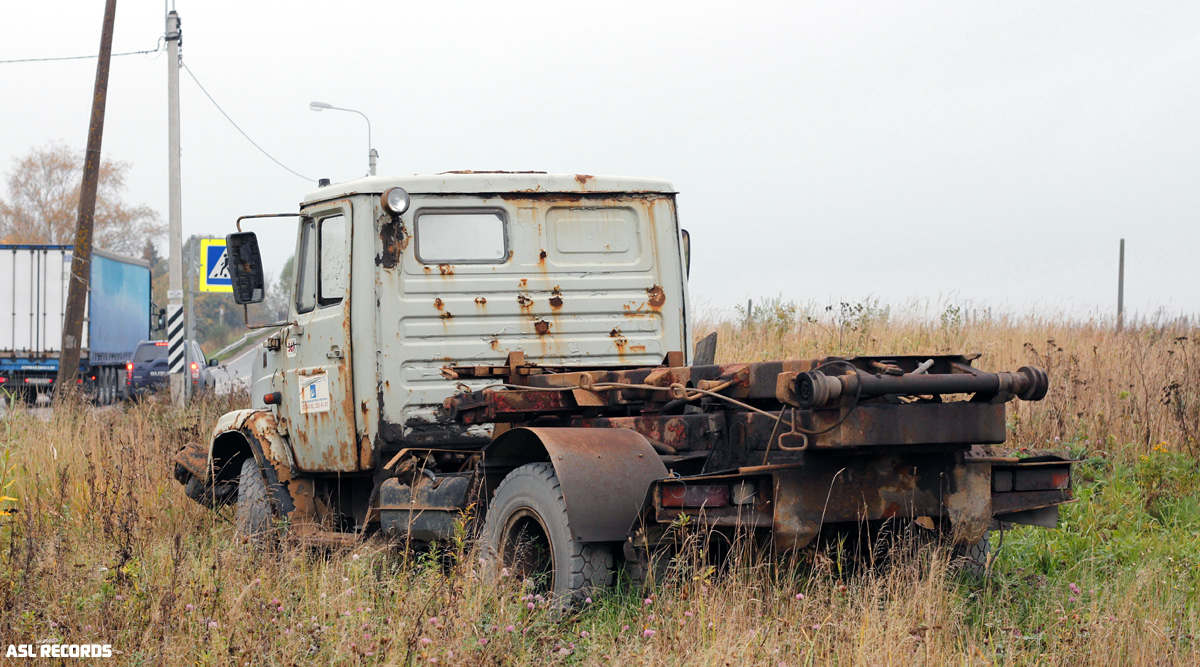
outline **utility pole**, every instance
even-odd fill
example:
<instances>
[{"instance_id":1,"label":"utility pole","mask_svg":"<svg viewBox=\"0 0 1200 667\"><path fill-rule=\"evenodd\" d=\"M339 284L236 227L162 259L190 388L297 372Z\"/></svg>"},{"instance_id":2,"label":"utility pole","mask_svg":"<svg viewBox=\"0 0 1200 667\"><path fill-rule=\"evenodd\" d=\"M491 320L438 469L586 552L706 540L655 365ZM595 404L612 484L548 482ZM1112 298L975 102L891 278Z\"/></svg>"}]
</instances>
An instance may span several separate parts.
<instances>
[{"instance_id":1,"label":"utility pole","mask_svg":"<svg viewBox=\"0 0 1200 667\"><path fill-rule=\"evenodd\" d=\"M187 324L186 328L188 341L195 341L195 323L194 304L198 275L198 265L199 253L198 248L199 242L197 237L193 235L188 242L188 248L186 253L187 263L186 272ZM185 395L186 400L190 403L192 396L192 384L190 375L191 371L192 354L191 345L185 343L185 373L184 377Z\"/></svg>"},{"instance_id":2,"label":"utility pole","mask_svg":"<svg viewBox=\"0 0 1200 667\"><path fill-rule=\"evenodd\" d=\"M167 14L166 39L168 50L167 67L168 71L169 171L169 279L167 318L169 372L172 402L177 406L183 406L185 383L183 296L180 155L179 66L179 49L182 41L180 18L173 9Z\"/></svg>"},{"instance_id":3,"label":"utility pole","mask_svg":"<svg viewBox=\"0 0 1200 667\"><path fill-rule=\"evenodd\" d=\"M1125 240L1120 238L1119 263L1118 290L1117 309L1117 329L1119 333L1123 328L1123 303L1124 281L1125 255Z\"/></svg>"},{"instance_id":4,"label":"utility pole","mask_svg":"<svg viewBox=\"0 0 1200 667\"><path fill-rule=\"evenodd\" d=\"M82 341L82 330L90 279L95 206L101 158L101 149L108 82L110 69L112 39L115 14L116 0L106 0L99 56L94 87L94 91L72 259L71 278L69 285L56 386L60 395L64 395L74 388L78 371Z\"/></svg>"}]
</instances>

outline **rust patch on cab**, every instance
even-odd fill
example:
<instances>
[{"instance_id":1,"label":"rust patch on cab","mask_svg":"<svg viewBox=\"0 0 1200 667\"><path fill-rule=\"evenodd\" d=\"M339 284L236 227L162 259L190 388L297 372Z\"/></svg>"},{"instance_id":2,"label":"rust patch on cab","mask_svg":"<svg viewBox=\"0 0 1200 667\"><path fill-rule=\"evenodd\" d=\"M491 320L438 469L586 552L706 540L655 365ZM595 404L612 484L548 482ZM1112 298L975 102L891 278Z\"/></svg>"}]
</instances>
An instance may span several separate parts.
<instances>
[{"instance_id":1,"label":"rust patch on cab","mask_svg":"<svg viewBox=\"0 0 1200 667\"><path fill-rule=\"evenodd\" d=\"M517 294L517 301L521 309L526 309L531 308L534 303L532 299L524 294Z\"/></svg>"},{"instance_id":2,"label":"rust patch on cab","mask_svg":"<svg viewBox=\"0 0 1200 667\"><path fill-rule=\"evenodd\" d=\"M481 297L476 297L474 301L476 305L482 307L486 306L487 300L485 297L479 296Z\"/></svg>"},{"instance_id":3,"label":"rust patch on cab","mask_svg":"<svg viewBox=\"0 0 1200 667\"><path fill-rule=\"evenodd\" d=\"M580 185L586 187L587 182L595 177L587 174L577 174L573 177Z\"/></svg>"},{"instance_id":4,"label":"rust patch on cab","mask_svg":"<svg viewBox=\"0 0 1200 667\"><path fill-rule=\"evenodd\" d=\"M651 307L656 309L660 308L664 305L666 298L662 287L658 285L654 285L646 290L648 297L648 302Z\"/></svg>"},{"instance_id":5,"label":"rust patch on cab","mask_svg":"<svg viewBox=\"0 0 1200 667\"><path fill-rule=\"evenodd\" d=\"M534 327L535 331L539 336L543 336L549 333L551 327L550 323L541 319L539 319L534 321Z\"/></svg>"},{"instance_id":6,"label":"rust patch on cab","mask_svg":"<svg viewBox=\"0 0 1200 667\"><path fill-rule=\"evenodd\" d=\"M440 298L435 298L434 302L434 306L437 310L441 311L444 307L444 301Z\"/></svg>"},{"instance_id":7,"label":"rust patch on cab","mask_svg":"<svg viewBox=\"0 0 1200 667\"><path fill-rule=\"evenodd\" d=\"M550 306L555 310L561 309L563 305L563 301L559 285L555 286L552 291L549 301Z\"/></svg>"},{"instance_id":8,"label":"rust patch on cab","mask_svg":"<svg viewBox=\"0 0 1200 667\"><path fill-rule=\"evenodd\" d=\"M438 268L441 275L445 276L454 275L454 269L452 265L446 264L439 264Z\"/></svg>"}]
</instances>

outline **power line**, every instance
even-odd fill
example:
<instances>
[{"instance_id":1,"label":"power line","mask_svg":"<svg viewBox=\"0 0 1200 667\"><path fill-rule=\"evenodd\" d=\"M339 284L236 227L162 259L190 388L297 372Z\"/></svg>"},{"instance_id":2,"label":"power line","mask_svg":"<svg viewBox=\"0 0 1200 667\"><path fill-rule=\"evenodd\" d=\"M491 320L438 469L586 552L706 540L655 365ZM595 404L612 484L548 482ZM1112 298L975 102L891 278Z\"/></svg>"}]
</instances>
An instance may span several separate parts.
<instances>
[{"instance_id":1,"label":"power line","mask_svg":"<svg viewBox=\"0 0 1200 667\"><path fill-rule=\"evenodd\" d=\"M24 59L0 60L0 64L24 63L37 62L62 61L86 59L93 59L98 57L98 54L63 57L34 58ZM151 50L146 50L111 54L112 57L158 53L159 49L158 48Z\"/></svg>"},{"instance_id":2,"label":"power line","mask_svg":"<svg viewBox=\"0 0 1200 667\"><path fill-rule=\"evenodd\" d=\"M204 94L216 108L231 124L244 137L256 148L279 166L291 173L307 181L312 182L316 180L303 175L288 167L271 155L254 141L247 133L240 128L207 91L187 65L181 61L181 65Z\"/></svg>"}]
</instances>

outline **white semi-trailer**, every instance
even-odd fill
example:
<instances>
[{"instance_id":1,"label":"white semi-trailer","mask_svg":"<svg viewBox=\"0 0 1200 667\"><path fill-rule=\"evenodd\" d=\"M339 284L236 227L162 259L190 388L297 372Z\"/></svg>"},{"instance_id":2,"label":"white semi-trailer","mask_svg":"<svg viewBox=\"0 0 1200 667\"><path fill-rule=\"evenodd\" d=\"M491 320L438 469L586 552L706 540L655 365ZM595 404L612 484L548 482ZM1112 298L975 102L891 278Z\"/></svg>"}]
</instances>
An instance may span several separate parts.
<instances>
[{"instance_id":1,"label":"white semi-trailer","mask_svg":"<svg viewBox=\"0 0 1200 667\"><path fill-rule=\"evenodd\" d=\"M72 245L0 245L0 386L11 395L26 398L51 389L58 372L63 327L72 260ZM95 248L93 252L87 308L83 330L79 375L81 383L94 394L99 403L106 404L118 399L124 384L126 366L139 342L150 337L154 309L151 303L151 272L148 262Z\"/></svg>"}]
</instances>

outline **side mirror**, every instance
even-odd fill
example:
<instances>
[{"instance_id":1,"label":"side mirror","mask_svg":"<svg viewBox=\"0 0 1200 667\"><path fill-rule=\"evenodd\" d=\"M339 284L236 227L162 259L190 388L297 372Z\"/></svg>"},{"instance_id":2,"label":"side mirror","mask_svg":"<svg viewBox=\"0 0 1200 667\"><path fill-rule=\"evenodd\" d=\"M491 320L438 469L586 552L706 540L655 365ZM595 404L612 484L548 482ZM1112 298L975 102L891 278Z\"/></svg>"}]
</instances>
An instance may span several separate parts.
<instances>
[{"instance_id":1,"label":"side mirror","mask_svg":"<svg viewBox=\"0 0 1200 667\"><path fill-rule=\"evenodd\" d=\"M154 329L157 330L162 330L166 329L166 308L161 308L157 311Z\"/></svg>"},{"instance_id":2,"label":"side mirror","mask_svg":"<svg viewBox=\"0 0 1200 667\"><path fill-rule=\"evenodd\" d=\"M256 235L252 232L239 232L227 235L227 256L233 291L233 296L236 303L241 305L262 302L265 296L263 269Z\"/></svg>"},{"instance_id":3,"label":"side mirror","mask_svg":"<svg viewBox=\"0 0 1200 667\"><path fill-rule=\"evenodd\" d=\"M218 360L214 358L210 358L207 365L210 367L216 367L219 365Z\"/></svg>"}]
</instances>

